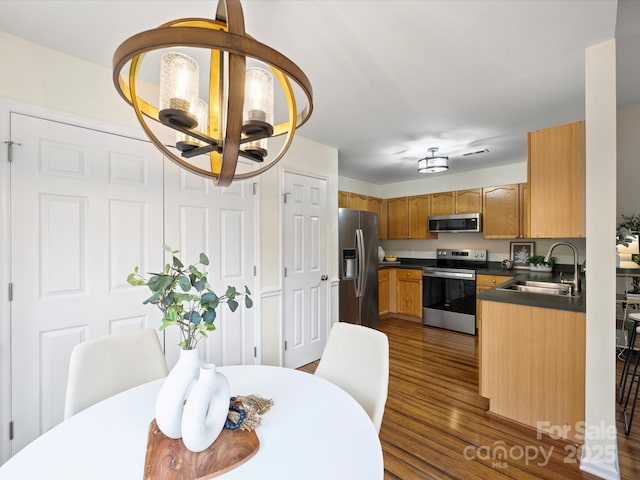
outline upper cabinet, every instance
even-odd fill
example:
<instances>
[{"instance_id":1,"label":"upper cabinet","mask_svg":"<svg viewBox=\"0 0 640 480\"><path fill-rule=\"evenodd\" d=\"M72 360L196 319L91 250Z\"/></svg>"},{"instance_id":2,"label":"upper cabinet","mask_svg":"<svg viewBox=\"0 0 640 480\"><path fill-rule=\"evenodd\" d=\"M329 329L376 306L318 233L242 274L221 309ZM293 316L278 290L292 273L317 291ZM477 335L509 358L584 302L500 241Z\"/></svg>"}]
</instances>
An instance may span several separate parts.
<instances>
[{"instance_id":1,"label":"upper cabinet","mask_svg":"<svg viewBox=\"0 0 640 480\"><path fill-rule=\"evenodd\" d=\"M387 200L388 220L388 239L429 239L438 238L436 234L432 234L427 231L427 217L429 216L430 202L430 195L421 195L417 196L392 198Z\"/></svg>"},{"instance_id":2,"label":"upper cabinet","mask_svg":"<svg viewBox=\"0 0 640 480\"><path fill-rule=\"evenodd\" d=\"M531 132L528 136L528 173L530 193L530 238L578 238L585 237L585 178L586 172L585 149L585 132L584 121L573 123Z\"/></svg>"},{"instance_id":3,"label":"upper cabinet","mask_svg":"<svg viewBox=\"0 0 640 480\"><path fill-rule=\"evenodd\" d=\"M346 191L338 191L338 208L347 208L374 212L378 214L378 223L379 239L387 239L387 200Z\"/></svg>"},{"instance_id":4,"label":"upper cabinet","mask_svg":"<svg viewBox=\"0 0 640 480\"><path fill-rule=\"evenodd\" d=\"M483 237L489 239L524 238L528 238L529 220L528 184L514 184L483 188Z\"/></svg>"},{"instance_id":5,"label":"upper cabinet","mask_svg":"<svg viewBox=\"0 0 640 480\"><path fill-rule=\"evenodd\" d=\"M469 213L477 213L482 212L483 192L483 188L445 192L431 193L430 215L443 215Z\"/></svg>"},{"instance_id":6,"label":"upper cabinet","mask_svg":"<svg viewBox=\"0 0 640 480\"><path fill-rule=\"evenodd\" d=\"M367 206L367 210L374 212L378 214L378 239L387 239L387 201L379 198L372 197L368 197Z\"/></svg>"}]
</instances>

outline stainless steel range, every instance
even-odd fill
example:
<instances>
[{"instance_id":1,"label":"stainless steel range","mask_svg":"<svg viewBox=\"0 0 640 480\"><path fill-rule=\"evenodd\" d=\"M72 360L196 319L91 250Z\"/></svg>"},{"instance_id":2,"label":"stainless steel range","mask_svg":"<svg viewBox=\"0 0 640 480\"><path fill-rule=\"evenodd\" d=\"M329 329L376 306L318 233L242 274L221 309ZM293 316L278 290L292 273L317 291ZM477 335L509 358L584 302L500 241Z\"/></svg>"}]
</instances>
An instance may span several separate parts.
<instances>
[{"instance_id":1,"label":"stainless steel range","mask_svg":"<svg viewBox=\"0 0 640 480\"><path fill-rule=\"evenodd\" d=\"M476 334L476 277L475 268L487 268L487 250L459 249L436 249L436 267L423 267L423 324L474 335Z\"/></svg>"}]
</instances>

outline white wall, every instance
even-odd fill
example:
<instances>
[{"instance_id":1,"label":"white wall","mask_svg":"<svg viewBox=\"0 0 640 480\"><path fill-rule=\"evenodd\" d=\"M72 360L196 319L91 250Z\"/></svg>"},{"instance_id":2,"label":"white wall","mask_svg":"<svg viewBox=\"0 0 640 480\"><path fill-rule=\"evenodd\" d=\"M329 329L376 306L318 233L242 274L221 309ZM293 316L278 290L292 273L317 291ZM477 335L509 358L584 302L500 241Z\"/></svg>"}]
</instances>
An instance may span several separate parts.
<instances>
[{"instance_id":1,"label":"white wall","mask_svg":"<svg viewBox=\"0 0 640 480\"><path fill-rule=\"evenodd\" d=\"M585 419L587 428L592 434L586 436L581 461L581 469L605 478L616 479L620 477L617 456L617 438L615 432L616 357L613 353L615 338L615 282L611 281L616 275L613 235L616 219L616 53L615 39L586 49L585 77L586 147L586 210L587 256L589 257L588 280L586 290L587 329L586 346Z\"/></svg>"},{"instance_id":2,"label":"white wall","mask_svg":"<svg viewBox=\"0 0 640 480\"><path fill-rule=\"evenodd\" d=\"M510 184L523 183L527 182L527 163L525 159L509 165L453 174L431 176L426 174L416 174L416 180L380 185L375 185L345 177L339 177L339 189L346 191L383 198L389 198L446 191L450 191Z\"/></svg>"}]
</instances>

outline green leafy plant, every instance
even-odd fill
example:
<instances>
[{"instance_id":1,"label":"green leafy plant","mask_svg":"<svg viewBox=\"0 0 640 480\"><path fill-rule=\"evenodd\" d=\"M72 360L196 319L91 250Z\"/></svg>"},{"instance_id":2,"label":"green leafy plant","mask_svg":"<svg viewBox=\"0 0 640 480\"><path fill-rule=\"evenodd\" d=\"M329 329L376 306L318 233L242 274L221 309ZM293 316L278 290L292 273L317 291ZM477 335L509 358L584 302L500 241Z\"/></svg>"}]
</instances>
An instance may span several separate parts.
<instances>
[{"instance_id":1,"label":"green leafy plant","mask_svg":"<svg viewBox=\"0 0 640 480\"><path fill-rule=\"evenodd\" d=\"M628 233L636 233L640 232L640 214L633 214L629 216L622 214L621 217L623 221L618 224L617 229L625 228L631 232Z\"/></svg>"},{"instance_id":2,"label":"green leafy plant","mask_svg":"<svg viewBox=\"0 0 640 480\"><path fill-rule=\"evenodd\" d=\"M219 295L214 292L207 280L207 273L203 268L209 265L209 259L204 253L200 253L199 260L195 265L185 266L176 254L180 252L164 244L163 249L172 255L172 264L166 264L163 273L150 273L148 278L139 273L139 266L128 276L127 281L131 286L147 286L153 294L142 303L155 305L163 312L161 331L174 324L180 328L182 339L178 346L188 350L196 348L198 341L216 328L214 324L217 314L216 310L222 303L226 303L231 312L235 312L239 305L236 298L244 296L245 308L251 308L253 304L250 290L245 285L244 292L238 292L234 286L228 286L224 295Z\"/></svg>"},{"instance_id":3,"label":"green leafy plant","mask_svg":"<svg viewBox=\"0 0 640 480\"><path fill-rule=\"evenodd\" d=\"M625 227L619 227L616 232L616 245L622 245L628 247L630 243L635 240L634 236L632 235L632 231Z\"/></svg>"},{"instance_id":4,"label":"green leafy plant","mask_svg":"<svg viewBox=\"0 0 640 480\"><path fill-rule=\"evenodd\" d=\"M548 266L552 267L555 265L556 261L556 257L550 257L548 262L544 261L545 257L541 255L533 255L535 256L531 256L527 259L527 263L530 265L537 266Z\"/></svg>"}]
</instances>

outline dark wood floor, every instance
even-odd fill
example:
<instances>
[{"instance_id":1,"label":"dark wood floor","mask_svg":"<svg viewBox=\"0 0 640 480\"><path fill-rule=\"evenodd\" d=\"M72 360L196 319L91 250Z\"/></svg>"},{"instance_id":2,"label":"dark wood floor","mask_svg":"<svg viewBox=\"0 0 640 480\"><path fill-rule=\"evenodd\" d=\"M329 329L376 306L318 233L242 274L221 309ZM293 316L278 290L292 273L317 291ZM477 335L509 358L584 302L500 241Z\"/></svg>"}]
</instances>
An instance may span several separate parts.
<instances>
[{"instance_id":1,"label":"dark wood floor","mask_svg":"<svg viewBox=\"0 0 640 480\"><path fill-rule=\"evenodd\" d=\"M380 436L384 457L386 480L401 479L479 479L593 479L597 477L579 471L580 453L575 446L543 436L539 437L535 431L515 423L487 414L488 401L478 395L477 337L426 327L414 322L396 319L382 320L380 329L388 335L390 344L390 368L389 393ZM620 406L618 410L619 458L623 480L640 479L640 410L630 437L625 437ZM315 370L317 362L301 368L311 373Z\"/></svg>"}]
</instances>

